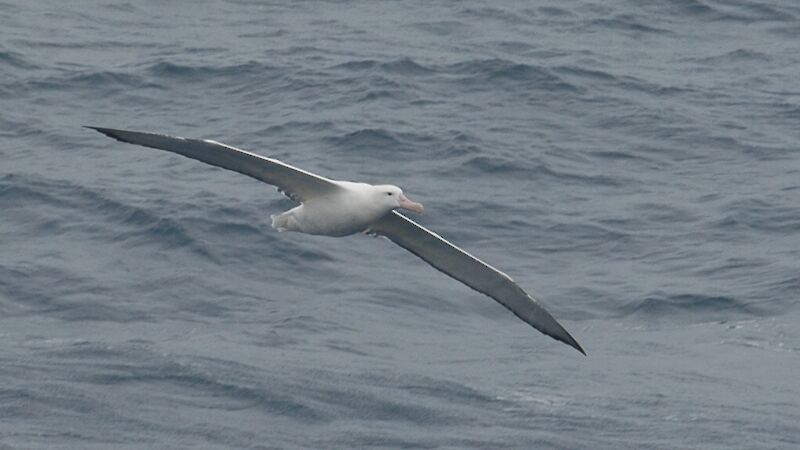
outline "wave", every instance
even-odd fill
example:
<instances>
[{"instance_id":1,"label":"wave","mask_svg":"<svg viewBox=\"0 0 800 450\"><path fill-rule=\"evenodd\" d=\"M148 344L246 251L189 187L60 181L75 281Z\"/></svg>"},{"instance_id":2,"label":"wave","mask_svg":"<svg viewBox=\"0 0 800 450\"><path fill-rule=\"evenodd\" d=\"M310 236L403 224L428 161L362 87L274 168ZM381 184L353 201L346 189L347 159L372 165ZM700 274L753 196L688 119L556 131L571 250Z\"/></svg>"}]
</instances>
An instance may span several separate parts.
<instances>
[{"instance_id":1,"label":"wave","mask_svg":"<svg viewBox=\"0 0 800 450\"><path fill-rule=\"evenodd\" d=\"M671 320L680 319L694 323L698 322L725 321L743 317L760 316L765 314L761 309L750 303L729 296L716 296L701 294L675 294L671 295L657 294L632 303L622 309L624 315L650 319L664 319Z\"/></svg>"},{"instance_id":2,"label":"wave","mask_svg":"<svg viewBox=\"0 0 800 450\"><path fill-rule=\"evenodd\" d=\"M581 24L581 28L593 28L604 31L609 29L633 32L639 34L643 33L664 35L669 34L674 34L670 31L662 28L657 28L648 24L642 19L630 14L618 14L611 18L594 19L585 24Z\"/></svg>"},{"instance_id":3,"label":"wave","mask_svg":"<svg viewBox=\"0 0 800 450\"><path fill-rule=\"evenodd\" d=\"M238 77L255 75L260 76L282 70L281 68L256 61L251 61L244 63L225 65L194 65L178 63L166 61L162 61L151 65L146 68L147 73L153 76L172 79L196 79L226 77Z\"/></svg>"},{"instance_id":4,"label":"wave","mask_svg":"<svg viewBox=\"0 0 800 450\"><path fill-rule=\"evenodd\" d=\"M62 210L61 219L57 221L41 221L30 232L51 235L62 235L80 231L91 231L96 238L111 242L125 242L129 245L160 245L166 248L185 248L208 259L213 259L211 252L183 225L177 220L159 216L145 209L116 200L102 192L67 182L29 176L7 175L0 179L0 205L12 206L23 205L30 208L34 205L54 207ZM99 224L86 216L87 214L100 219Z\"/></svg>"},{"instance_id":5,"label":"wave","mask_svg":"<svg viewBox=\"0 0 800 450\"><path fill-rule=\"evenodd\" d=\"M33 69L37 69L38 66L26 60L24 56L20 53L8 50L4 50L0 49L0 67L7 65L19 69L24 69L28 70Z\"/></svg>"},{"instance_id":6,"label":"wave","mask_svg":"<svg viewBox=\"0 0 800 450\"><path fill-rule=\"evenodd\" d=\"M441 69L445 74L460 76L459 83L475 86L480 86L486 89L492 88L497 84L510 86L515 85L521 85L549 91L582 91L579 87L568 82L554 73L553 71L540 66L495 58L496 59L482 59L466 61L445 66Z\"/></svg>"},{"instance_id":7,"label":"wave","mask_svg":"<svg viewBox=\"0 0 800 450\"><path fill-rule=\"evenodd\" d=\"M715 227L721 230L743 229L750 229L773 233L780 235L794 234L800 231L800 210L795 207L780 206L760 198L749 198L731 201L725 204L722 209L726 211L725 215L714 223Z\"/></svg>"},{"instance_id":8,"label":"wave","mask_svg":"<svg viewBox=\"0 0 800 450\"><path fill-rule=\"evenodd\" d=\"M469 16L468 20L495 20L501 24L497 26L502 26L502 24L512 25L528 25L532 24L531 19L524 14L517 14L508 10L492 7L476 7L474 8L466 8L461 11L461 14Z\"/></svg>"},{"instance_id":9,"label":"wave","mask_svg":"<svg viewBox=\"0 0 800 450\"><path fill-rule=\"evenodd\" d=\"M330 69L358 72L377 71L388 76L422 76L437 75L436 83L454 83L463 85L482 86L488 89L497 84L514 84L533 85L542 89L549 89L577 91L578 87L569 83L550 70L543 67L498 58L490 59L478 59L443 65L424 65L410 58L402 58L384 62L374 60L365 60L351 61L334 66ZM397 86L403 90L406 86Z\"/></svg>"},{"instance_id":10,"label":"wave","mask_svg":"<svg viewBox=\"0 0 800 450\"><path fill-rule=\"evenodd\" d=\"M779 22L792 21L796 18L795 14L779 7L760 3L746 1L740 2L727 2L724 6L701 0L674 0L665 3L667 12L684 19L698 19L709 22L740 22L749 23L761 21Z\"/></svg>"},{"instance_id":11,"label":"wave","mask_svg":"<svg viewBox=\"0 0 800 450\"><path fill-rule=\"evenodd\" d=\"M738 49L718 55L694 60L695 62L705 64L739 64L743 62L750 62L761 63L770 61L772 59L765 53L750 49Z\"/></svg>"},{"instance_id":12,"label":"wave","mask_svg":"<svg viewBox=\"0 0 800 450\"><path fill-rule=\"evenodd\" d=\"M392 74L408 76L414 76L427 75L435 73L435 69L430 68L419 63L408 57L382 62L373 59L350 61L339 64L330 68L357 72L379 70L387 74Z\"/></svg>"},{"instance_id":13,"label":"wave","mask_svg":"<svg viewBox=\"0 0 800 450\"><path fill-rule=\"evenodd\" d=\"M130 73L115 71L92 71L64 76L49 76L41 78L29 78L23 81L16 81L3 86L18 95L22 93L38 92L42 90L60 91L73 89L82 90L89 90L98 95L103 92L107 93L116 89L134 90L151 89L163 90L164 86L154 82L147 77Z\"/></svg>"},{"instance_id":14,"label":"wave","mask_svg":"<svg viewBox=\"0 0 800 450\"><path fill-rule=\"evenodd\" d=\"M372 154L379 154L386 158L405 158L404 154L415 151L421 146L430 143L431 139L426 136L414 133L391 132L381 128L365 128L342 135L330 136L324 139L335 148L356 155L365 153Z\"/></svg>"}]
</instances>

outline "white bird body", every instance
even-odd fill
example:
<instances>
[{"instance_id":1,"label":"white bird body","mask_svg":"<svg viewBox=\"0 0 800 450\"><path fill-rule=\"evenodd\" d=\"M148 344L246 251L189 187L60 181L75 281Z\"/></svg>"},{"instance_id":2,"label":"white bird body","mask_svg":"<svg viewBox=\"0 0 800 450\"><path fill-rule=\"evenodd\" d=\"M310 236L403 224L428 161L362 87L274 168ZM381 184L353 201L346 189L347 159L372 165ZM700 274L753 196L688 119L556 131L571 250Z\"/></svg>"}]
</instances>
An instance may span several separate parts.
<instances>
[{"instance_id":1,"label":"white bird body","mask_svg":"<svg viewBox=\"0 0 800 450\"><path fill-rule=\"evenodd\" d=\"M332 181L342 188L332 193L304 200L301 205L283 213L272 216L272 227L280 231L295 231L309 234L341 237L365 231L369 225L393 209L404 208L421 211L422 205L409 201L398 187L390 185L374 185L344 181Z\"/></svg>"},{"instance_id":2,"label":"white bird body","mask_svg":"<svg viewBox=\"0 0 800 450\"><path fill-rule=\"evenodd\" d=\"M272 216L272 226L278 230L339 237L361 232L384 236L419 257L438 270L497 301L534 328L585 353L578 343L541 305L528 295L507 275L452 244L440 236L399 213L395 209L404 209L421 213L423 206L408 199L399 187L391 185L378 185L332 180L303 170L274 159L265 157L214 141L192 139L148 133L104 128L89 127L120 141L168 151L249 176L274 186L300 205L283 213Z\"/></svg>"}]
</instances>

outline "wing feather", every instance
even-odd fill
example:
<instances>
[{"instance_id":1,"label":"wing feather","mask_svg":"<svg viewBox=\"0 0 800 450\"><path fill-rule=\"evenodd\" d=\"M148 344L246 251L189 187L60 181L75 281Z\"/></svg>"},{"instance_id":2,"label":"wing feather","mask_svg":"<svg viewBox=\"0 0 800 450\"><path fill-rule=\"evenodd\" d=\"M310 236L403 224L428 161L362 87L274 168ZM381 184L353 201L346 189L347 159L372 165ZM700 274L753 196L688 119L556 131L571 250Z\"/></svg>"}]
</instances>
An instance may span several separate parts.
<instances>
[{"instance_id":1,"label":"wing feather","mask_svg":"<svg viewBox=\"0 0 800 450\"><path fill-rule=\"evenodd\" d=\"M541 332L573 347L585 355L584 351L578 343L542 306L526 293L507 275L450 243L437 234L423 227L396 211L392 211L370 225L368 232L384 236L422 259L438 270L497 301L527 323Z\"/></svg>"},{"instance_id":2,"label":"wing feather","mask_svg":"<svg viewBox=\"0 0 800 450\"><path fill-rule=\"evenodd\" d=\"M173 152L208 164L237 172L278 187L279 191L294 201L301 202L317 196L326 195L342 188L334 181L289 165L275 159L262 156L215 141L193 139L141 132L94 127L88 127L120 141Z\"/></svg>"}]
</instances>

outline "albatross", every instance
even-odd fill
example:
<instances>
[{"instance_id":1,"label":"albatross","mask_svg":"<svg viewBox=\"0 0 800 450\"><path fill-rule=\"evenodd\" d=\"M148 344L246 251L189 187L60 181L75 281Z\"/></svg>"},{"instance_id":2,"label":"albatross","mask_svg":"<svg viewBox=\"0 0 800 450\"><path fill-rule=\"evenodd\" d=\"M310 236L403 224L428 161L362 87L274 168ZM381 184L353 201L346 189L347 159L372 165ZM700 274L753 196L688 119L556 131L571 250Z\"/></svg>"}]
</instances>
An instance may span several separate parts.
<instances>
[{"instance_id":1,"label":"albatross","mask_svg":"<svg viewBox=\"0 0 800 450\"><path fill-rule=\"evenodd\" d=\"M401 209L419 213L423 211L423 205L409 199L398 186L380 185L334 180L297 168L273 158L266 157L212 140L193 139L152 133L88 126L93 129L119 141L172 152L212 165L240 173L277 187L281 192L299 205L283 213L272 215L272 227L280 231L292 231L310 234L340 237L362 232L385 237L409 251L440 271L498 302L535 329L586 354L576 340L535 300L525 292L506 274L475 257L397 211Z\"/></svg>"}]
</instances>

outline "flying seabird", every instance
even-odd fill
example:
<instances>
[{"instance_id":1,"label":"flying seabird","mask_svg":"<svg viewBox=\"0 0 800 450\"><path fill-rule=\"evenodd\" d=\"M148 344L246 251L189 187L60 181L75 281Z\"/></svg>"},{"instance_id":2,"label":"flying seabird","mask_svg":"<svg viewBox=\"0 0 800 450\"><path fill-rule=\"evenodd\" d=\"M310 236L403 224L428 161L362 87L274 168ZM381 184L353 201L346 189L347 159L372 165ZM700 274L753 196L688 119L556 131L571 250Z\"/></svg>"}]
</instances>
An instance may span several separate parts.
<instances>
[{"instance_id":1,"label":"flying seabird","mask_svg":"<svg viewBox=\"0 0 800 450\"><path fill-rule=\"evenodd\" d=\"M212 140L200 140L142 132L95 127L88 127L120 141L173 152L199 161L243 174L277 187L281 192L300 205L281 214L272 215L272 227L280 231L294 231L317 235L344 236L362 232L385 237L419 257L438 270L497 301L525 322L546 335L570 345L585 355L584 351L575 339L535 300L527 294L507 275L461 249L395 210L402 209L421 213L424 206L407 198L399 187L392 185L374 185L329 179L292 166L275 159L262 156Z\"/></svg>"}]
</instances>

